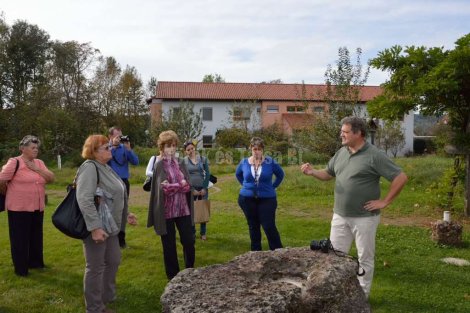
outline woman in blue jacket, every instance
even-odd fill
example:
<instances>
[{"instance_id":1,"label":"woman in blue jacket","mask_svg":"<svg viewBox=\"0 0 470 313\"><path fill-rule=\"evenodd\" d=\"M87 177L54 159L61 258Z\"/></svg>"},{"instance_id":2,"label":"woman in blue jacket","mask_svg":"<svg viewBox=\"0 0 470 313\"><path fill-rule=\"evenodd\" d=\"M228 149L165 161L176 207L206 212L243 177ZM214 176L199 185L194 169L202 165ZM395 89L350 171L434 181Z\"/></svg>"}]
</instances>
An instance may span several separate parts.
<instances>
[{"instance_id":1,"label":"woman in blue jacket","mask_svg":"<svg viewBox=\"0 0 470 313\"><path fill-rule=\"evenodd\" d=\"M264 145L262 138L255 137L250 140L250 148L252 152L252 156L241 161L236 170L236 176L242 187L239 195L238 202L246 217L248 225L251 242L251 251L262 251L260 226L262 226L268 240L270 250L274 250L282 247L280 236L275 223L275 214L277 206L276 189L281 183L284 177L284 173L281 167L275 160L270 157L263 155ZM273 175L276 177L273 183Z\"/></svg>"}]
</instances>

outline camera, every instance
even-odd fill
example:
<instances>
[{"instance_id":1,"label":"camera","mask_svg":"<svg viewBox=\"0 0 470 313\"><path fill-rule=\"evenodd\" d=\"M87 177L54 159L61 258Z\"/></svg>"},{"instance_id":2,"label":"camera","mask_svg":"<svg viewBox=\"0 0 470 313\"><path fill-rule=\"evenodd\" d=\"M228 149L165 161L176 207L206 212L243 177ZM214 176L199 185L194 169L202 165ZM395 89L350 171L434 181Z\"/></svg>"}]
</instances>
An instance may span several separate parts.
<instances>
[{"instance_id":1,"label":"camera","mask_svg":"<svg viewBox=\"0 0 470 313\"><path fill-rule=\"evenodd\" d=\"M330 240L328 238L317 241L318 240L312 240L310 244L310 249L313 250L319 250L324 253L328 253L331 248L332 250L332 245Z\"/></svg>"},{"instance_id":2,"label":"camera","mask_svg":"<svg viewBox=\"0 0 470 313\"><path fill-rule=\"evenodd\" d=\"M123 142L129 142L130 140L129 136L127 135L122 135L124 136L120 136L120 141Z\"/></svg>"}]
</instances>

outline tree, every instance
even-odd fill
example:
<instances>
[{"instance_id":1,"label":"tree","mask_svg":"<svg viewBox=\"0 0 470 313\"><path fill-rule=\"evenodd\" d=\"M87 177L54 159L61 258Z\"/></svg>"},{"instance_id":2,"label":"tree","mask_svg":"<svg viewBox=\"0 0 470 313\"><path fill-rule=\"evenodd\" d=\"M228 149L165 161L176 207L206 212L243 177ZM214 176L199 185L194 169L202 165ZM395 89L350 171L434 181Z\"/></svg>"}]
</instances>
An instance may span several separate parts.
<instances>
[{"instance_id":1,"label":"tree","mask_svg":"<svg viewBox=\"0 0 470 313\"><path fill-rule=\"evenodd\" d=\"M171 108L168 112L163 113L162 121L153 127L152 131L155 138L163 131L167 130L171 130L175 131L181 141L185 141L198 138L201 134L204 128L202 120L202 112L194 112L194 104L188 102L180 104L180 106Z\"/></svg>"},{"instance_id":2,"label":"tree","mask_svg":"<svg viewBox=\"0 0 470 313\"><path fill-rule=\"evenodd\" d=\"M361 61L362 52L361 48L356 48L356 65L352 64L349 51L345 46L338 49L338 58L335 69L329 64L325 73L326 92L323 99L329 104L329 114L339 121L344 117L353 115L358 116L365 113L360 111L359 106L361 96L360 91L367 81L369 73L369 65L363 73Z\"/></svg>"},{"instance_id":3,"label":"tree","mask_svg":"<svg viewBox=\"0 0 470 313\"><path fill-rule=\"evenodd\" d=\"M225 83L225 79L219 74L217 73L213 73L215 74L206 74L203 78L202 82L207 83Z\"/></svg>"},{"instance_id":4,"label":"tree","mask_svg":"<svg viewBox=\"0 0 470 313\"><path fill-rule=\"evenodd\" d=\"M400 121L385 121L383 126L379 125L377 131L377 136L376 138L377 142L377 146L381 147L387 154L390 150L394 157L396 157L398 153L405 145L405 137L401 125Z\"/></svg>"},{"instance_id":5,"label":"tree","mask_svg":"<svg viewBox=\"0 0 470 313\"><path fill-rule=\"evenodd\" d=\"M370 61L371 67L390 72L390 78L383 85L385 93L368 103L368 109L374 116L388 119L399 118L411 110L418 110L425 115L437 116L448 115L450 124L453 130L453 145L462 152L466 152L466 179L465 213L470 215L470 101L470 33L456 40L454 49L445 51L443 47L430 47L432 48L409 46L404 49L400 46L394 46L379 52L378 56Z\"/></svg>"},{"instance_id":6,"label":"tree","mask_svg":"<svg viewBox=\"0 0 470 313\"><path fill-rule=\"evenodd\" d=\"M345 47L338 48L338 58L335 69L329 63L325 75L326 92L319 95L328 106L328 111L326 115L316 119L315 123L299 132L295 135L298 145L302 146L323 155L332 156L341 146L339 135L340 121L347 116L365 116L365 111L360 110L360 93L361 89L367 81L369 73L369 66L364 72L361 63L361 56L362 52L361 48L356 48L356 64L352 64L349 50ZM300 101L306 106L310 105L309 104L304 86L299 95Z\"/></svg>"}]
</instances>

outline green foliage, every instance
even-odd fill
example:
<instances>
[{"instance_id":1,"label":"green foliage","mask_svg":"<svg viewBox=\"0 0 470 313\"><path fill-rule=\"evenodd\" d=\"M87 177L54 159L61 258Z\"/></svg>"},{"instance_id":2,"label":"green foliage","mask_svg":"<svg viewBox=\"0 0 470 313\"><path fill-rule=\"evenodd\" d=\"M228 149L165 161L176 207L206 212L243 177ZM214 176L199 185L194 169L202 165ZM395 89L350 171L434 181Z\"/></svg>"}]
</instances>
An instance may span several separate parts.
<instances>
[{"instance_id":1,"label":"green foliage","mask_svg":"<svg viewBox=\"0 0 470 313\"><path fill-rule=\"evenodd\" d=\"M202 82L207 83L225 83L225 79L219 74L217 73L213 73L215 74L206 74L203 78Z\"/></svg>"},{"instance_id":2,"label":"green foliage","mask_svg":"<svg viewBox=\"0 0 470 313\"><path fill-rule=\"evenodd\" d=\"M300 130L294 133L293 140L298 148L300 147L308 151L312 151L326 157L324 158L333 156L340 147L341 149L341 143L339 135L340 123L334 116L327 116L316 120L316 122L310 126Z\"/></svg>"},{"instance_id":3,"label":"green foliage","mask_svg":"<svg viewBox=\"0 0 470 313\"><path fill-rule=\"evenodd\" d=\"M204 128L202 120L202 112L194 112L194 104L189 102L185 102L163 114L162 121L154 125L152 131L152 137L157 138L160 133L167 130L173 130L177 134L180 141L183 142L196 138L200 136Z\"/></svg>"},{"instance_id":4,"label":"green foliage","mask_svg":"<svg viewBox=\"0 0 470 313\"><path fill-rule=\"evenodd\" d=\"M147 145L149 140L145 131L149 128L150 120L148 109L143 96L143 85L139 75L134 67L129 66L123 71L113 57L104 58L99 54L99 50L86 43L81 43L74 41L51 41L48 34L37 26L23 21L17 21L10 27L0 16L0 143L9 146L14 146L27 134L35 134L42 140L42 155L45 160L54 160L58 153L66 159L74 159L70 164L76 164L75 153L80 150L86 137L91 134L104 134L111 125L118 124L130 135L134 144ZM6 150L2 158L12 153Z\"/></svg>"},{"instance_id":5,"label":"green foliage","mask_svg":"<svg viewBox=\"0 0 470 313\"><path fill-rule=\"evenodd\" d=\"M470 85L467 83L470 79L470 33L456 41L455 50L445 50L441 47L428 48L411 46L404 49L400 46L395 46L380 52L377 57L370 61L371 66L384 71L389 71L391 75L389 80L384 85L384 94L368 103L368 110L376 117L389 119L398 118L409 111L420 109L421 114L439 116L446 114L450 117L450 123L457 134L463 133L468 135L470 122Z\"/></svg>"},{"instance_id":6,"label":"green foliage","mask_svg":"<svg viewBox=\"0 0 470 313\"><path fill-rule=\"evenodd\" d=\"M385 121L384 125L379 125L376 133L377 145L381 148L387 153L390 151L395 158L398 152L404 147L405 143L405 137L401 125L400 121Z\"/></svg>"},{"instance_id":7,"label":"green foliage","mask_svg":"<svg viewBox=\"0 0 470 313\"><path fill-rule=\"evenodd\" d=\"M250 133L246 129L242 129L233 127L229 128L220 129L216 132L215 143L218 146L224 148L242 148L240 147L248 148L250 139Z\"/></svg>"},{"instance_id":8,"label":"green foliage","mask_svg":"<svg viewBox=\"0 0 470 313\"><path fill-rule=\"evenodd\" d=\"M324 99L329 105L329 113L334 119L338 121L347 116L359 116L361 112L358 109L357 105L360 100L360 89L367 81L369 73L369 67L363 72L361 61L362 52L361 48L356 48L356 64L352 64L349 51L345 46L338 49L338 59L336 62L336 68L332 68L329 64L325 73L325 81L327 89Z\"/></svg>"}]
</instances>

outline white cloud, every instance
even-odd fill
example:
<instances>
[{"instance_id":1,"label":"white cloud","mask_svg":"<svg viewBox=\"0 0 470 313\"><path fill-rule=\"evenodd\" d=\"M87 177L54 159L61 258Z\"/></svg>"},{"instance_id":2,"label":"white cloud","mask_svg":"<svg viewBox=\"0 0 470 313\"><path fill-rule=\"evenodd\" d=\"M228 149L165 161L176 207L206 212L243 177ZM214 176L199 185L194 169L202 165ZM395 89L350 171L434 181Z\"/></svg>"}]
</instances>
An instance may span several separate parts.
<instances>
[{"instance_id":1,"label":"white cloud","mask_svg":"<svg viewBox=\"0 0 470 313\"><path fill-rule=\"evenodd\" d=\"M455 40L468 32L470 24L470 4L465 1L344 1L293 0L289 1L259 0L201 0L197 1L175 0L84 0L80 1L66 0L3 0L2 8L10 25L17 19L23 19L42 28L50 34L52 39L89 42L106 56L114 56L123 68L128 64L136 67L144 80L154 76L161 80L200 81L205 74L218 72L228 81L255 82L280 78L285 82L324 83L323 77L327 64L334 64L339 46L347 46L352 53L359 46L363 51L363 64L370 58L375 57L379 51L397 44L453 47ZM372 70L368 84L378 84L385 81L388 74Z\"/></svg>"}]
</instances>

